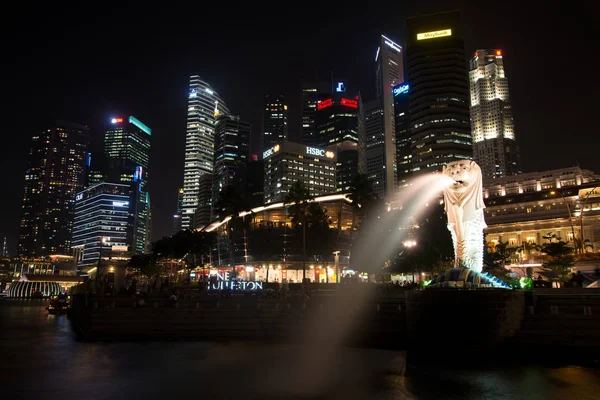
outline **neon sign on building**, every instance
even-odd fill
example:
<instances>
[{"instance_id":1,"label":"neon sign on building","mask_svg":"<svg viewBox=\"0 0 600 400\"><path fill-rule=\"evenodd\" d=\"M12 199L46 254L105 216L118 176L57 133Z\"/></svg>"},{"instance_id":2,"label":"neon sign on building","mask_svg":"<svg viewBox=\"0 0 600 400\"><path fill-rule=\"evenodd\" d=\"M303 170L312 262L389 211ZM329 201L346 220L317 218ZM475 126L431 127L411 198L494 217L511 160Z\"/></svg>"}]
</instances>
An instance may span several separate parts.
<instances>
[{"instance_id":1,"label":"neon sign on building","mask_svg":"<svg viewBox=\"0 0 600 400\"><path fill-rule=\"evenodd\" d=\"M417 40L424 40L437 38L442 37L451 36L452 34L452 30L450 29L446 29L442 30L436 31L421 33L417 34Z\"/></svg>"},{"instance_id":2,"label":"neon sign on building","mask_svg":"<svg viewBox=\"0 0 600 400\"><path fill-rule=\"evenodd\" d=\"M340 103L343 107L344 106L352 108L358 108L358 102L355 100L344 98L342 98Z\"/></svg>"},{"instance_id":3,"label":"neon sign on building","mask_svg":"<svg viewBox=\"0 0 600 400\"><path fill-rule=\"evenodd\" d=\"M330 97L330 99L328 99L318 102L317 106L317 110L321 110L325 108L329 107L333 105L333 101Z\"/></svg>"},{"instance_id":4,"label":"neon sign on building","mask_svg":"<svg viewBox=\"0 0 600 400\"><path fill-rule=\"evenodd\" d=\"M399 85L393 88L393 95L396 96L403 94L405 94L409 92L409 84L402 84L404 85Z\"/></svg>"}]
</instances>

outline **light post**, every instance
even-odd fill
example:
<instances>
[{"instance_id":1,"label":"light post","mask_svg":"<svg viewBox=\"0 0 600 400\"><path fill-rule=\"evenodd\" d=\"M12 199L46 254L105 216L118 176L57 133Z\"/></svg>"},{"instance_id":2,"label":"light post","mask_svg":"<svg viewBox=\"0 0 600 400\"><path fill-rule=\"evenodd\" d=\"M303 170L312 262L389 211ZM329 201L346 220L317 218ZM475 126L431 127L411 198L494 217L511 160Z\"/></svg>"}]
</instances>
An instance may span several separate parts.
<instances>
[{"instance_id":1,"label":"light post","mask_svg":"<svg viewBox=\"0 0 600 400\"><path fill-rule=\"evenodd\" d=\"M410 250L411 248L416 247L417 243L415 240L407 240L403 242L403 246L408 249ZM416 268L413 272L413 283L415 283L415 276Z\"/></svg>"},{"instance_id":2,"label":"light post","mask_svg":"<svg viewBox=\"0 0 600 400\"><path fill-rule=\"evenodd\" d=\"M100 267L102 256L103 246L104 248L105 243L107 243L108 239L107 237L102 237L101 240L99 252L98 263L96 271L97 278L99 278L100 272Z\"/></svg>"},{"instance_id":3,"label":"light post","mask_svg":"<svg viewBox=\"0 0 600 400\"><path fill-rule=\"evenodd\" d=\"M336 272L336 283L338 283L338 285L340 281L339 266L339 261L340 251L335 251L333 252L334 258L334 269Z\"/></svg>"}]
</instances>

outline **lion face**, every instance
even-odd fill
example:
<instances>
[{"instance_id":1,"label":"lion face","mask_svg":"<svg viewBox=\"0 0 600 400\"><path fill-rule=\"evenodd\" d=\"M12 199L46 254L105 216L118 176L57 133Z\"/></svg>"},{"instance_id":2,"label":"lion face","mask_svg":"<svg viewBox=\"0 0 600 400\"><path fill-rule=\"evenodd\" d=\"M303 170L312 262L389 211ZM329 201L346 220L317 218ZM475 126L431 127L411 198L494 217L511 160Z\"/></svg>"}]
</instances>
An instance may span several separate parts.
<instances>
[{"instance_id":1,"label":"lion face","mask_svg":"<svg viewBox=\"0 0 600 400\"><path fill-rule=\"evenodd\" d=\"M454 180L454 183L449 186L449 189L456 193L463 193L468 190L470 186L476 183L475 171L473 167L473 161L461 160L448 163L444 169L445 174Z\"/></svg>"}]
</instances>

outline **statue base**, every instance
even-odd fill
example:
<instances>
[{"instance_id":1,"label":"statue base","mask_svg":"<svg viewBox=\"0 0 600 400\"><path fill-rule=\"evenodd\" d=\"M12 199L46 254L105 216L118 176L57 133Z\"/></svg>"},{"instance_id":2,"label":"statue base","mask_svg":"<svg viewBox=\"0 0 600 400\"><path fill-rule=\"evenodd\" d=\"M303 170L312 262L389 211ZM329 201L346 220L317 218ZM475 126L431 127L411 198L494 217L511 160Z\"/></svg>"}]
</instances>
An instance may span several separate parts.
<instances>
[{"instance_id":1,"label":"statue base","mask_svg":"<svg viewBox=\"0 0 600 400\"><path fill-rule=\"evenodd\" d=\"M508 285L499 279L485 272L481 273L475 271L467 268L453 268L441 274L434 278L427 288L464 288L468 289L479 288L500 288L509 289Z\"/></svg>"}]
</instances>

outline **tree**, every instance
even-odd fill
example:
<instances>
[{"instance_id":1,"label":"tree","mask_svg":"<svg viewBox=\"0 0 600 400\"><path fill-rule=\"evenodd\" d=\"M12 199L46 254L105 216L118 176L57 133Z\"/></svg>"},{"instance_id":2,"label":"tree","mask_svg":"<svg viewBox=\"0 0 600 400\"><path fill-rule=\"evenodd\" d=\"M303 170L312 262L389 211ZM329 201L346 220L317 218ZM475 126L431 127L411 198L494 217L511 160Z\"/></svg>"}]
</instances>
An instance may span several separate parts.
<instances>
[{"instance_id":1,"label":"tree","mask_svg":"<svg viewBox=\"0 0 600 400\"><path fill-rule=\"evenodd\" d=\"M541 252L549 256L550 260L542 264L543 267L556 273L559 279L564 279L570 269L575 263L575 258L573 254L573 250L566 242L558 240L560 241L547 243L542 246Z\"/></svg>"},{"instance_id":2,"label":"tree","mask_svg":"<svg viewBox=\"0 0 600 400\"><path fill-rule=\"evenodd\" d=\"M336 230L330 229L329 224L329 219L325 210L317 203L312 203L308 204L306 216L306 231L307 233L306 246L308 254L315 256L319 259L325 261L329 258L332 253L335 240Z\"/></svg>"},{"instance_id":3,"label":"tree","mask_svg":"<svg viewBox=\"0 0 600 400\"><path fill-rule=\"evenodd\" d=\"M140 273L148 277L154 276L161 273L161 268L157 262L157 258L154 254L150 253L151 254L143 254L133 255L128 263L128 267L139 270Z\"/></svg>"},{"instance_id":4,"label":"tree","mask_svg":"<svg viewBox=\"0 0 600 400\"><path fill-rule=\"evenodd\" d=\"M244 231L244 220L239 215L242 211L246 211L248 208L242 195L232 186L226 186L220 193L220 195L215 207L221 220L225 219L228 215L232 217L227 223L227 233L228 243L229 261L233 270L233 276L236 276L235 267L235 244L236 236L239 236L240 231Z\"/></svg>"},{"instance_id":5,"label":"tree","mask_svg":"<svg viewBox=\"0 0 600 400\"><path fill-rule=\"evenodd\" d=\"M354 214L364 219L370 210L379 199L373 190L372 182L366 174L358 173L353 179L351 185L351 192L349 196L350 200L352 200L352 206L354 210ZM353 229L355 224L353 219Z\"/></svg>"},{"instance_id":6,"label":"tree","mask_svg":"<svg viewBox=\"0 0 600 400\"><path fill-rule=\"evenodd\" d=\"M306 221L308 204L313 198L308 190L302 181L298 180L292 184L284 201L285 204L290 204L293 216L292 223L296 227L301 226L302 230L302 245L303 279L305 278L306 274Z\"/></svg>"},{"instance_id":7,"label":"tree","mask_svg":"<svg viewBox=\"0 0 600 400\"><path fill-rule=\"evenodd\" d=\"M509 242L500 242L493 244L486 243L484 247L483 267L484 271L501 279L506 279L508 271L506 270L505 266L514 253L514 249L509 246Z\"/></svg>"}]
</instances>

